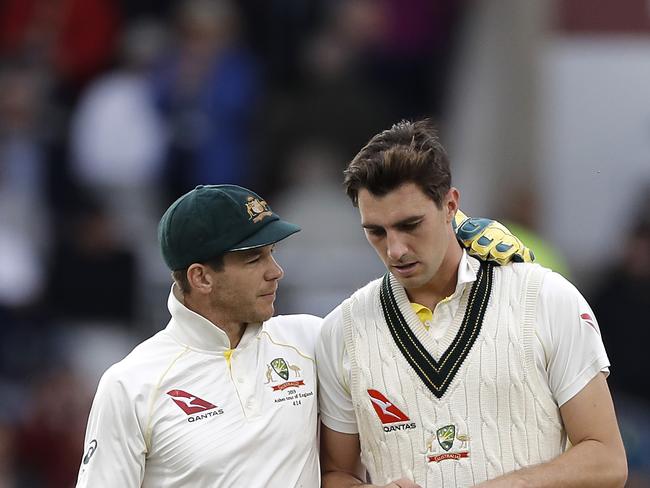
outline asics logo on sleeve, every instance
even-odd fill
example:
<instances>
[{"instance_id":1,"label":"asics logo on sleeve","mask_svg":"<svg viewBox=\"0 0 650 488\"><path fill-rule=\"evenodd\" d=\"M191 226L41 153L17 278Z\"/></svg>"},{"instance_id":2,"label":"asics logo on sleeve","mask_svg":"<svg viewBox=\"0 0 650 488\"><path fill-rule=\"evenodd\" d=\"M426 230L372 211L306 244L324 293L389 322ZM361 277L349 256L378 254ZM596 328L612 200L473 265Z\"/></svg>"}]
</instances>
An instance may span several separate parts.
<instances>
[{"instance_id":1,"label":"asics logo on sleeve","mask_svg":"<svg viewBox=\"0 0 650 488\"><path fill-rule=\"evenodd\" d=\"M91 458L95 452L97 448L98 442L94 439L90 441L88 449L85 454L85 455L83 459L83 465L88 464Z\"/></svg>"},{"instance_id":2,"label":"asics logo on sleeve","mask_svg":"<svg viewBox=\"0 0 650 488\"><path fill-rule=\"evenodd\" d=\"M216 405L214 405L209 402L187 392L182 390L175 389L167 392L167 393L178 406L188 415L190 415L202 412L216 408Z\"/></svg>"}]
</instances>

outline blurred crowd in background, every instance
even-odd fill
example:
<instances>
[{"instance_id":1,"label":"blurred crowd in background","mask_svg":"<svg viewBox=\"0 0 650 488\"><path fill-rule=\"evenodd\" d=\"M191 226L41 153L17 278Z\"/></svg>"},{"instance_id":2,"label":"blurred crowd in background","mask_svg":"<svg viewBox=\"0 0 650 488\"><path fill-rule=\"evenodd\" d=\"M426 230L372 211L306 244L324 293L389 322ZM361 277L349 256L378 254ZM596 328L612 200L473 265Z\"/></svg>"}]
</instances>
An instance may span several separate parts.
<instances>
[{"instance_id":1,"label":"blurred crowd in background","mask_svg":"<svg viewBox=\"0 0 650 488\"><path fill-rule=\"evenodd\" d=\"M279 247L278 259L286 271L277 303L277 311L324 315L352 290L384 272L361 233L357 215L341 189L342 170L370 136L401 119L427 116L437 120L450 147L452 166L475 141L456 130L464 99L462 88L473 80L457 78L472 40L491 14L482 2L447 0L139 0L0 0L0 487L73 487L82 454L84 428L97 381L106 367L122 358L134 345L167 325L166 297L172 280L158 251L156 228L160 215L174 199L199 184L234 183L256 189L283 218L299 223L305 230ZM474 204L466 213L503 219L531 246L543 263L570 277L594 307L612 363L611 383L631 466L630 486L650 486L650 377L644 360L650 332L650 153L645 154L646 175L635 173L636 188L620 188L621 217L618 227L597 215L588 216L605 245L597 259L571 261L581 250L564 250L540 224L539 207L551 208L545 196L554 182L527 176L542 167L537 156L527 157L516 186L498 173L509 166L490 167L488 161L509 159L504 146L530 138L530 123L517 119L506 141L484 143L483 166L463 165L458 170L461 191L465 180ZM505 47L535 33L536 10L507 1L494 3L519 14L500 19L496 33ZM553 3L547 36L564 26L588 26L589 2L567 1ZM631 22L630 32L648 43L650 11L642 0L629 0L630 11L640 10ZM500 111L521 114L504 105L487 117L476 133L493 135ZM625 146L606 166L625 172ZM559 233L581 236L581 221ZM495 84L511 86L511 73L505 70ZM506 95L516 101L527 95L515 88ZM641 103L650 114L650 87ZM477 196L498 193L501 204ZM650 141L648 117L642 135ZM604 125L618 123L602 113ZM550 221L563 222L560 216L550 213ZM529 51L517 55L528 60Z\"/></svg>"}]
</instances>

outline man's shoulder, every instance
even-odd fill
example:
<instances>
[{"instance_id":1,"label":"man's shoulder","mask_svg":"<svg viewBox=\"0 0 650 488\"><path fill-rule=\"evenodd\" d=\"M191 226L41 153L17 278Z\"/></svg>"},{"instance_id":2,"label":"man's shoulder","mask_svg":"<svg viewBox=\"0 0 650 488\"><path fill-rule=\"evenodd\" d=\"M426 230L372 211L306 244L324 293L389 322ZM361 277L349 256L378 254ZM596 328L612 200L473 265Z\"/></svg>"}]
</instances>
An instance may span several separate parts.
<instances>
[{"instance_id":1,"label":"man's shoulder","mask_svg":"<svg viewBox=\"0 0 650 488\"><path fill-rule=\"evenodd\" d=\"M582 294L573 283L571 283L568 279L556 272L549 272L545 278L543 285L540 292L540 297L543 301L547 302L549 306L556 305L560 306L566 302L584 301L585 300Z\"/></svg>"},{"instance_id":2,"label":"man's shoulder","mask_svg":"<svg viewBox=\"0 0 650 488\"><path fill-rule=\"evenodd\" d=\"M493 269L497 272L503 272L501 273L511 272L520 274L523 273L546 273L553 270L551 270L537 263L519 262L513 262L503 266L495 265L494 264Z\"/></svg>"},{"instance_id":3,"label":"man's shoulder","mask_svg":"<svg viewBox=\"0 0 650 488\"><path fill-rule=\"evenodd\" d=\"M513 263L506 266L494 266L495 273L499 273L503 275L507 273L512 273L519 278L518 283L522 284L531 280L536 280L539 284L538 299L541 306L551 310L564 310L571 307L576 303L586 303L582 294L573 283L559 273L535 263Z\"/></svg>"},{"instance_id":4,"label":"man's shoulder","mask_svg":"<svg viewBox=\"0 0 650 488\"><path fill-rule=\"evenodd\" d=\"M495 272L502 273L506 273L511 272L523 276L532 276L536 275L540 277L543 284L541 293L547 295L558 295L579 293L576 287L565 277L549 268L536 263L512 263L505 266L494 266Z\"/></svg>"},{"instance_id":5,"label":"man's shoulder","mask_svg":"<svg viewBox=\"0 0 650 488\"><path fill-rule=\"evenodd\" d=\"M541 283L545 282L548 278L549 275L554 274L551 269L542 266L536 263L510 263L503 266L494 265L493 268L494 276L504 279L508 276L515 279L515 282L522 284L530 280L535 280Z\"/></svg>"},{"instance_id":6,"label":"man's shoulder","mask_svg":"<svg viewBox=\"0 0 650 488\"><path fill-rule=\"evenodd\" d=\"M362 301L377 294L382 281L385 278L381 277L370 282L357 290L345 300L332 310L323 320L323 334L338 334L338 330L342 328L343 324L343 309L345 305L355 301Z\"/></svg>"},{"instance_id":7,"label":"man's shoulder","mask_svg":"<svg viewBox=\"0 0 650 488\"><path fill-rule=\"evenodd\" d=\"M323 319L314 315L304 314L294 314L290 315L282 315L274 316L263 324L263 331L267 333L273 341L288 345L294 346L312 355L315 345L316 340L321 330Z\"/></svg>"},{"instance_id":8,"label":"man's shoulder","mask_svg":"<svg viewBox=\"0 0 650 488\"><path fill-rule=\"evenodd\" d=\"M320 328L323 319L317 316L308 314L292 314L290 315L276 315L263 324L263 328L268 330L283 329L281 330L288 329L289 332L312 331Z\"/></svg>"},{"instance_id":9,"label":"man's shoulder","mask_svg":"<svg viewBox=\"0 0 650 488\"><path fill-rule=\"evenodd\" d=\"M182 348L163 330L139 344L124 358L107 369L101 379L100 385L110 388L120 387L126 390L138 387L149 382L153 382L160 369L165 367L175 355L179 354Z\"/></svg>"}]
</instances>

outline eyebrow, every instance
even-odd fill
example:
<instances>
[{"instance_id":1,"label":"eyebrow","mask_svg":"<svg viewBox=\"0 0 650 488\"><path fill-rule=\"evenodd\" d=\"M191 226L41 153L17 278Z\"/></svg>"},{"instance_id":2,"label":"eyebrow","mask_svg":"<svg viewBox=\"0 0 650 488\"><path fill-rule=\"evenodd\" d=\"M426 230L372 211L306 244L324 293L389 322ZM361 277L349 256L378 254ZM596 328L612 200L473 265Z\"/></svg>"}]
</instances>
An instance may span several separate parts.
<instances>
[{"instance_id":1,"label":"eyebrow","mask_svg":"<svg viewBox=\"0 0 650 488\"><path fill-rule=\"evenodd\" d=\"M424 219L425 215L413 215L415 216L410 216L406 218L396 222L389 225L389 227L399 227L407 225L419 223L420 221ZM362 223L362 228L371 230L376 229L380 229L384 228L383 226L371 223Z\"/></svg>"},{"instance_id":2,"label":"eyebrow","mask_svg":"<svg viewBox=\"0 0 650 488\"><path fill-rule=\"evenodd\" d=\"M243 260L247 260L262 254L262 248L256 248L252 249L240 251L240 255Z\"/></svg>"},{"instance_id":3,"label":"eyebrow","mask_svg":"<svg viewBox=\"0 0 650 488\"><path fill-rule=\"evenodd\" d=\"M276 250L276 243L268 245L240 251L244 259L255 257L264 254L264 249L268 247L270 251Z\"/></svg>"}]
</instances>

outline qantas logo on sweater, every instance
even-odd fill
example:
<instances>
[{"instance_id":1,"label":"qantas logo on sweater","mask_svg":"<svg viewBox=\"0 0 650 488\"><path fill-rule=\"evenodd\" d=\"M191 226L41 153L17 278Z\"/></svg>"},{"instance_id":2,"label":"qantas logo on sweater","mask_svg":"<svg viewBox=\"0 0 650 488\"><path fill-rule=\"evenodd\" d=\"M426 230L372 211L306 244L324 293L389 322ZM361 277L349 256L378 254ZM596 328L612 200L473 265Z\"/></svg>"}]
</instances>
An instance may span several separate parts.
<instances>
[{"instance_id":1,"label":"qantas logo on sweater","mask_svg":"<svg viewBox=\"0 0 650 488\"><path fill-rule=\"evenodd\" d=\"M188 421L192 422L215 415L218 415L224 413L222 409L215 410L217 407L211 403L187 392L182 390L175 389L168 392L167 393L172 399L188 416L209 411L211 412L194 417L189 417Z\"/></svg>"},{"instance_id":2,"label":"qantas logo on sweater","mask_svg":"<svg viewBox=\"0 0 650 488\"><path fill-rule=\"evenodd\" d=\"M373 407L383 425L383 430L386 432L390 432L398 430L403 430L415 428L416 424L410 421L410 418L391 402L380 392L373 389L367 390ZM387 424L396 424L394 425L385 425Z\"/></svg>"}]
</instances>

